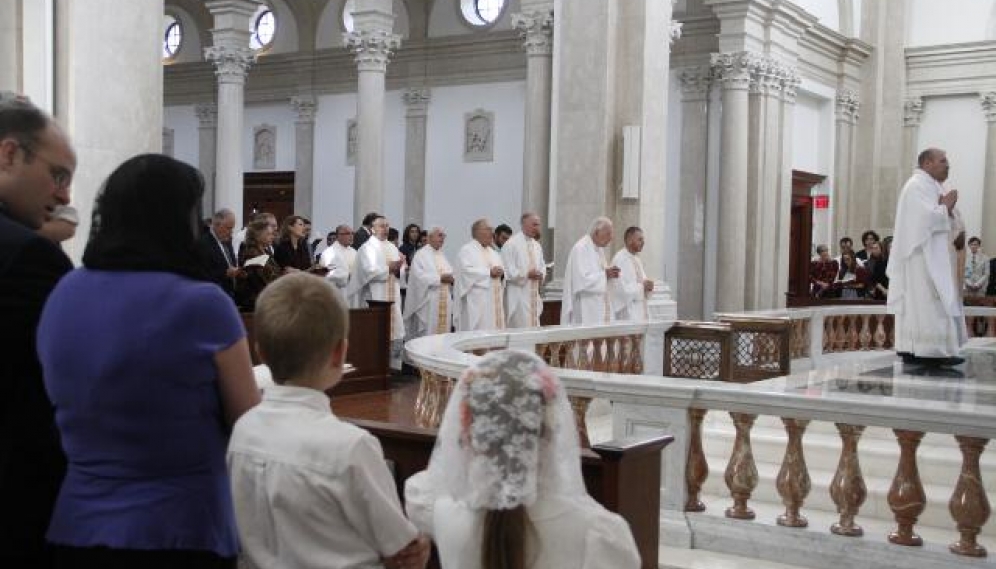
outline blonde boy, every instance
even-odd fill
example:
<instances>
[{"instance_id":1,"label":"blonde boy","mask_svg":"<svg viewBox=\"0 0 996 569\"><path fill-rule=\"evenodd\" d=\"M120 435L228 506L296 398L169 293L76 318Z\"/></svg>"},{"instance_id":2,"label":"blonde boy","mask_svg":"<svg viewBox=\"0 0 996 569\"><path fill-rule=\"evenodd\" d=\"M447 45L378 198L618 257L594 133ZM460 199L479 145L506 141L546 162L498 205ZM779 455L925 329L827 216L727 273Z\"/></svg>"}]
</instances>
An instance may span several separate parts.
<instances>
[{"instance_id":1,"label":"blonde boy","mask_svg":"<svg viewBox=\"0 0 996 569\"><path fill-rule=\"evenodd\" d=\"M256 347L261 359L269 366L276 385L265 389L262 402L241 417L234 427L228 450L228 464L244 559L250 567L261 568L422 568L427 560L429 545L404 515L378 441L372 435L333 416L325 391L340 381L347 351L348 309L338 292L321 278L299 272L282 277L267 287L258 298L255 314Z\"/></svg>"}]
</instances>

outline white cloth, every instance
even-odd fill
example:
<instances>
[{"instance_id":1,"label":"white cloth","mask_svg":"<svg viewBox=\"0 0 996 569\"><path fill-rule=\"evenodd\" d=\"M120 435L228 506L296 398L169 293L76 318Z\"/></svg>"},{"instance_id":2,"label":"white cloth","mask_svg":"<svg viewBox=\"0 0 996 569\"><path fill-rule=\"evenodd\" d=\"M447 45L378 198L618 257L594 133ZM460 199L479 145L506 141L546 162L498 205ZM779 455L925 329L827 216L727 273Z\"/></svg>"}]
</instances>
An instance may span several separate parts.
<instances>
[{"instance_id":1,"label":"white cloth","mask_svg":"<svg viewBox=\"0 0 996 569\"><path fill-rule=\"evenodd\" d=\"M377 440L368 433L333 416L327 396L316 390L275 384L265 389L262 402L242 416L234 426L227 454L234 503L244 560L250 568L265 569L382 568L380 558L395 554L417 537L417 530L403 515L395 486Z\"/></svg>"},{"instance_id":2,"label":"white cloth","mask_svg":"<svg viewBox=\"0 0 996 569\"><path fill-rule=\"evenodd\" d=\"M965 296L985 296L990 277L989 272L989 257L981 252L974 254L968 252L966 256L965 275ZM968 286L975 286L976 290L970 290Z\"/></svg>"},{"instance_id":3,"label":"white cloth","mask_svg":"<svg viewBox=\"0 0 996 569\"><path fill-rule=\"evenodd\" d=\"M538 270L545 275L546 271L542 248L537 240L518 232L505 243L501 250L501 256L505 271L505 307L507 327L512 328L538 327L543 309L543 302L539 292L543 281L528 278L529 271Z\"/></svg>"},{"instance_id":4,"label":"white cloth","mask_svg":"<svg viewBox=\"0 0 996 569\"><path fill-rule=\"evenodd\" d=\"M441 275L454 273L452 267L441 250L437 250L430 246L424 246L415 253L410 267L407 293L404 310L405 325L409 339L423 336L450 332L452 320L452 288L450 284L440 282Z\"/></svg>"},{"instance_id":5,"label":"white cloth","mask_svg":"<svg viewBox=\"0 0 996 569\"><path fill-rule=\"evenodd\" d=\"M457 331L505 329L505 322L503 304L503 286L501 278L491 278L491 268L503 266L500 254L490 247L483 247L478 241L472 240L459 249L455 277L453 319Z\"/></svg>"},{"instance_id":6,"label":"white cloth","mask_svg":"<svg viewBox=\"0 0 996 569\"><path fill-rule=\"evenodd\" d=\"M321 254L319 264L329 270L326 278L336 286L343 294L346 298L350 276L353 272L356 263L357 251L350 247L344 247L336 241L331 246L327 247Z\"/></svg>"},{"instance_id":7,"label":"white cloth","mask_svg":"<svg viewBox=\"0 0 996 569\"><path fill-rule=\"evenodd\" d=\"M525 510L534 530L535 542L527 540L527 559L536 559L530 566L547 569L635 569L640 567L640 557L629 527L621 517L608 511L589 497L569 499L557 496L549 498L540 498ZM472 509L448 497L435 498L430 492L427 471L415 475L406 482L406 511L420 531L432 535L437 547L443 569L481 569L481 554L484 511Z\"/></svg>"},{"instance_id":8,"label":"white cloth","mask_svg":"<svg viewBox=\"0 0 996 569\"><path fill-rule=\"evenodd\" d=\"M636 568L641 563L627 523L598 504L586 493L581 472L581 457L577 431L567 394L559 380L539 357L526 351L505 350L488 353L463 374L451 394L438 431L437 441L427 470L407 480L405 490L407 512L416 526L435 538L443 569L475 569L481 567L483 521L486 511L524 507L535 531L526 534L526 554L535 568Z\"/></svg>"},{"instance_id":9,"label":"white cloth","mask_svg":"<svg viewBox=\"0 0 996 569\"><path fill-rule=\"evenodd\" d=\"M615 254L611 264L620 268L620 277L610 284L612 306L616 320L622 320L647 321L649 319L648 294L644 287L644 282L647 278L642 261L638 256L631 253L624 247Z\"/></svg>"},{"instance_id":10,"label":"white cloth","mask_svg":"<svg viewBox=\"0 0 996 569\"><path fill-rule=\"evenodd\" d=\"M403 340L405 333L401 304L399 278L389 271L388 263L400 259L400 252L392 243L372 237L357 251L356 260L352 274L349 280L348 290L353 307L366 307L367 300L388 301L392 302L391 315L391 330L390 339L394 341Z\"/></svg>"},{"instance_id":11,"label":"white cloth","mask_svg":"<svg viewBox=\"0 0 996 569\"><path fill-rule=\"evenodd\" d=\"M957 354L967 335L963 316L961 295L955 279L956 261L951 244L956 235L952 231L953 225L959 220L949 215L946 207L938 203L939 197L944 194L944 189L937 181L924 171L917 169L905 185L900 195L895 220L895 231L887 271L890 281L887 310L895 316L895 350L923 357L951 357Z\"/></svg>"},{"instance_id":12,"label":"white cloth","mask_svg":"<svg viewBox=\"0 0 996 569\"><path fill-rule=\"evenodd\" d=\"M611 322L613 317L607 284L608 279L605 271L608 265L604 248L596 246L590 236L586 235L575 243L570 252L565 269L561 315L561 324L601 324Z\"/></svg>"}]
</instances>

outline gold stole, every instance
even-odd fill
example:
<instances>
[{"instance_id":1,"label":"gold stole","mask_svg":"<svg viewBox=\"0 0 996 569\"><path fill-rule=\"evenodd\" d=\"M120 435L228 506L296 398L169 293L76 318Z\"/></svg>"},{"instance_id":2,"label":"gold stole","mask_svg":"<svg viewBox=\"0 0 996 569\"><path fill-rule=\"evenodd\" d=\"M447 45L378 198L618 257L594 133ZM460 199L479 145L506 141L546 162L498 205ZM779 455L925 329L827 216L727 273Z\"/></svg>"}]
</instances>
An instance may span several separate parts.
<instances>
[{"instance_id":1,"label":"gold stole","mask_svg":"<svg viewBox=\"0 0 996 569\"><path fill-rule=\"evenodd\" d=\"M646 276L642 264L642 262L636 255L630 254L631 260L642 289L643 284L646 279ZM647 294L645 290L643 290L642 301L643 311L645 320L649 320L649 314L647 298Z\"/></svg>"},{"instance_id":2,"label":"gold stole","mask_svg":"<svg viewBox=\"0 0 996 569\"><path fill-rule=\"evenodd\" d=\"M392 260L388 255L388 250L386 242L381 242L380 247L386 263L388 267L386 286L387 286L387 300L393 303L397 303L398 301L395 295L395 288L396 278L391 270L390 265ZM389 338L393 340L394 326L395 328L394 317L394 313L395 307L392 303L389 333Z\"/></svg>"},{"instance_id":3,"label":"gold stole","mask_svg":"<svg viewBox=\"0 0 996 569\"><path fill-rule=\"evenodd\" d=\"M503 308L500 277L490 277L492 293L492 301L494 305L494 309L495 329L500 330L505 328L505 321L503 312ZM490 269L494 267L491 262L491 254L490 247L486 247L482 246L482 253L485 265Z\"/></svg>"},{"instance_id":4,"label":"gold stole","mask_svg":"<svg viewBox=\"0 0 996 569\"><path fill-rule=\"evenodd\" d=\"M530 323L531 326L537 326L539 325L536 313L536 306L539 295L539 280L531 279L527 273L527 278L530 285L531 292L529 305ZM526 237L525 239L528 256L529 266L529 270L540 270L535 267L536 262L533 244L537 242L531 238Z\"/></svg>"},{"instance_id":5,"label":"gold stole","mask_svg":"<svg viewBox=\"0 0 996 569\"><path fill-rule=\"evenodd\" d=\"M448 299L450 287L449 283L440 283L437 316L437 324L435 334L441 334L448 333L450 329L448 321L446 317L448 306ZM436 269L441 278L444 268L441 261L442 255L440 251L434 250L433 252Z\"/></svg>"},{"instance_id":6,"label":"gold stole","mask_svg":"<svg viewBox=\"0 0 996 569\"><path fill-rule=\"evenodd\" d=\"M604 307L603 316L603 323L609 323L611 315L611 306L609 292L609 279L606 277L606 284L603 296L603 303ZM599 253L600 261L603 272L609 267L608 263L606 259L604 248L597 248Z\"/></svg>"}]
</instances>

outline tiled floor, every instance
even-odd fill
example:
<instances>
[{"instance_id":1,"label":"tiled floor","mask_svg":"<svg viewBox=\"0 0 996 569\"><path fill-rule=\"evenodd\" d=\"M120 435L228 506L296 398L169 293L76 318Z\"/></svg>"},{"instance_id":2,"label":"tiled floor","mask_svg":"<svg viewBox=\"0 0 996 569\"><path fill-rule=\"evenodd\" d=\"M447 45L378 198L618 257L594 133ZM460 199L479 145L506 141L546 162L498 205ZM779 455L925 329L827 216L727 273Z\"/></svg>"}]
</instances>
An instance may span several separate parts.
<instances>
[{"instance_id":1,"label":"tiled floor","mask_svg":"<svg viewBox=\"0 0 996 569\"><path fill-rule=\"evenodd\" d=\"M664 569L806 569L800 567L710 552L702 550L685 549L662 546L659 550L659 568Z\"/></svg>"}]
</instances>

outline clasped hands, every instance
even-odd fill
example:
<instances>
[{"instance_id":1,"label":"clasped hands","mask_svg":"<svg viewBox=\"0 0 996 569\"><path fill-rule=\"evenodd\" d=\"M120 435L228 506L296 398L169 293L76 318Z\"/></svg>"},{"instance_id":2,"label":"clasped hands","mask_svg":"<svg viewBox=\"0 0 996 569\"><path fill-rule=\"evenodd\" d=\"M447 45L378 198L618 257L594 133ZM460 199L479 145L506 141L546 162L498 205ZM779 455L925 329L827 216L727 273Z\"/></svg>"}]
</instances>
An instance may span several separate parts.
<instances>
[{"instance_id":1,"label":"clasped hands","mask_svg":"<svg viewBox=\"0 0 996 569\"><path fill-rule=\"evenodd\" d=\"M616 266L610 266L605 269L606 274L607 278L612 279L618 278L621 272L620 268Z\"/></svg>"},{"instance_id":2,"label":"clasped hands","mask_svg":"<svg viewBox=\"0 0 996 569\"><path fill-rule=\"evenodd\" d=\"M410 543L397 553L389 557L383 558L383 562L386 569L425 569L431 552L431 542L427 536L420 534L417 538Z\"/></svg>"}]
</instances>

